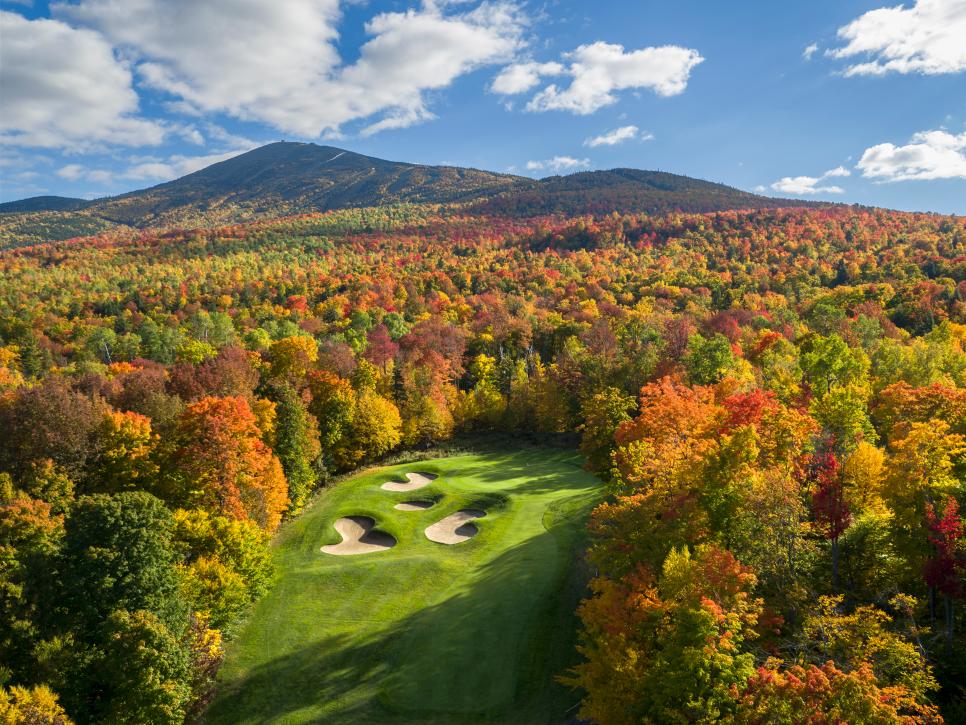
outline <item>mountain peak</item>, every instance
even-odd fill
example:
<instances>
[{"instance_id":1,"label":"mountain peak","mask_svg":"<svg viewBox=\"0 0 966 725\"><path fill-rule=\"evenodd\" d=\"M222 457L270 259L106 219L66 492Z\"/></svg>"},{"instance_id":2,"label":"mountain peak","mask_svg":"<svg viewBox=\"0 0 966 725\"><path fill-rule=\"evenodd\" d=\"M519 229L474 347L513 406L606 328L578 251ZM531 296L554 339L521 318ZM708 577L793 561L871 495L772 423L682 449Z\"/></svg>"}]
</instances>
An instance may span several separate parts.
<instances>
[{"instance_id":1,"label":"mountain peak","mask_svg":"<svg viewBox=\"0 0 966 725\"><path fill-rule=\"evenodd\" d=\"M470 203L476 211L511 215L662 212L673 211L704 211L801 205L805 202L765 198L723 185L663 172L621 168L548 177L540 180L475 169L388 161L333 146L282 140L258 147L174 180L150 188L90 202L53 197L39 198L0 205L0 212L51 211L75 211L107 222L139 226L208 226L290 214L399 203Z\"/></svg>"}]
</instances>

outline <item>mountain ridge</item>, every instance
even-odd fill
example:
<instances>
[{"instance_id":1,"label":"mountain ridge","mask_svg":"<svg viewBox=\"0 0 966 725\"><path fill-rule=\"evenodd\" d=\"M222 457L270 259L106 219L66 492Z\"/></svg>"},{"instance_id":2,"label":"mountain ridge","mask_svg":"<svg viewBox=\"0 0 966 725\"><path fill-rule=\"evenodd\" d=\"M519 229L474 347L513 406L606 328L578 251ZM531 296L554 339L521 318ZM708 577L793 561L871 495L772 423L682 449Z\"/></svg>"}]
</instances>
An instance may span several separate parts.
<instances>
[{"instance_id":1,"label":"mountain ridge","mask_svg":"<svg viewBox=\"0 0 966 725\"><path fill-rule=\"evenodd\" d=\"M21 214L29 223L45 221L45 214L58 212L62 228L92 218L103 224L144 228L155 226L210 226L337 209L404 203L466 204L474 211L519 216L546 214L697 212L737 209L812 206L815 202L765 197L717 183L666 172L623 168L580 172L537 179L477 169L442 165L436 166L386 160L335 147L306 143L282 141L264 145L171 181L109 197L87 201L65 197L37 197L0 204L0 215Z\"/></svg>"}]
</instances>

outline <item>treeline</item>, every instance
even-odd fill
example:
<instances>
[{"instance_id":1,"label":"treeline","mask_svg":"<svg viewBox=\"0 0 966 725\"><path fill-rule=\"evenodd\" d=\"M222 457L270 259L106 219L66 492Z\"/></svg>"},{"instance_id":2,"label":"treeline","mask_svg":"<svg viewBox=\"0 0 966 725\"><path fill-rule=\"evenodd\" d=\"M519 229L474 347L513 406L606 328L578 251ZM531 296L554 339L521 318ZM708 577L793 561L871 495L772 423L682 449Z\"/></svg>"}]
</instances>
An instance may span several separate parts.
<instances>
[{"instance_id":1,"label":"treeline","mask_svg":"<svg viewBox=\"0 0 966 725\"><path fill-rule=\"evenodd\" d=\"M966 681L954 653L962 646L963 540L959 507L966 502L965 223L953 218L845 209L521 219L469 215L457 209L406 207L329 213L208 231L145 232L0 252L0 557L0 712L39 722L183 722L204 710L221 656L223 637L271 582L267 537L329 478L404 446L423 447L462 431L579 432L589 464L609 479L615 496L593 516L594 595L582 606L584 663L569 678L586 693L585 715L601 722L796 722L803 711L858 722L939 722L937 702L955 722Z\"/></svg>"}]
</instances>

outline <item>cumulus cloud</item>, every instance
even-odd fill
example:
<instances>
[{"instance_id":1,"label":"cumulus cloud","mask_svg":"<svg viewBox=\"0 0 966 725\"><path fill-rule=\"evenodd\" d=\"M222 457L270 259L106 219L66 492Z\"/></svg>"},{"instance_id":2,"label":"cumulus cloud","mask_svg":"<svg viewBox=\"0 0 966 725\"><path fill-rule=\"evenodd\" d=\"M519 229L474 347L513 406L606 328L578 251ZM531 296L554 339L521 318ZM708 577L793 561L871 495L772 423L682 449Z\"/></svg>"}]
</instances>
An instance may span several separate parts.
<instances>
[{"instance_id":1,"label":"cumulus cloud","mask_svg":"<svg viewBox=\"0 0 966 725\"><path fill-rule=\"evenodd\" d=\"M590 160L586 158L582 159L577 159L569 156L559 155L547 160L531 160L526 163L526 169L529 171L538 171L547 170L556 173L581 168L587 168L590 164Z\"/></svg>"},{"instance_id":2,"label":"cumulus cloud","mask_svg":"<svg viewBox=\"0 0 966 725\"><path fill-rule=\"evenodd\" d=\"M852 174L848 169L841 165L826 172L823 176L823 178L836 177L848 177Z\"/></svg>"},{"instance_id":3,"label":"cumulus cloud","mask_svg":"<svg viewBox=\"0 0 966 725\"><path fill-rule=\"evenodd\" d=\"M917 0L911 8L901 5L876 9L865 13L838 30L838 36L847 43L842 47L827 52L833 57L854 60L868 58L860 62L854 62L845 69L845 75L884 75L891 72L934 74L957 73L966 69L966 0Z\"/></svg>"},{"instance_id":4,"label":"cumulus cloud","mask_svg":"<svg viewBox=\"0 0 966 725\"><path fill-rule=\"evenodd\" d=\"M506 66L494 79L491 85L491 90L499 94L510 95L525 93L540 84L542 77L562 75L566 68L559 63L553 62L544 63L528 62L523 62Z\"/></svg>"},{"instance_id":5,"label":"cumulus cloud","mask_svg":"<svg viewBox=\"0 0 966 725\"><path fill-rule=\"evenodd\" d=\"M165 128L158 123L138 117L138 97L132 86L132 76L127 67L116 58L111 45L93 31L73 28L59 21L47 19L29 20L15 13L0 10L0 65L2 69L3 111L0 115L0 143L34 147L59 148L77 151L90 149L104 143L133 146L160 144L165 135Z\"/></svg>"},{"instance_id":6,"label":"cumulus cloud","mask_svg":"<svg viewBox=\"0 0 966 725\"><path fill-rule=\"evenodd\" d=\"M130 164L127 168L117 171L90 167L76 163L67 164L56 172L58 176L72 182L83 181L100 184L108 184L123 180L157 183L178 178L241 154L245 150L234 150L220 153L193 156L185 155L173 155L166 157L136 157L129 159Z\"/></svg>"},{"instance_id":7,"label":"cumulus cloud","mask_svg":"<svg viewBox=\"0 0 966 725\"><path fill-rule=\"evenodd\" d=\"M806 176L784 177L771 184L771 189L782 193L796 195L809 195L822 193L835 194L844 193L844 189L836 185L819 186L822 182L829 178L836 177L850 177L850 171L841 165L817 177ZM764 187L756 187L756 191L764 191Z\"/></svg>"},{"instance_id":8,"label":"cumulus cloud","mask_svg":"<svg viewBox=\"0 0 966 725\"><path fill-rule=\"evenodd\" d=\"M112 173L106 170L96 169L89 169L80 164L72 163L63 167L56 172L58 176L72 182L83 180L99 184L110 183L114 177Z\"/></svg>"},{"instance_id":9,"label":"cumulus cloud","mask_svg":"<svg viewBox=\"0 0 966 725\"><path fill-rule=\"evenodd\" d=\"M594 137L589 138L584 141L585 146L593 148L601 146L614 146L630 140L639 139L643 141L654 140L654 135L648 132L640 133L638 127L634 125L624 126Z\"/></svg>"},{"instance_id":10,"label":"cumulus cloud","mask_svg":"<svg viewBox=\"0 0 966 725\"><path fill-rule=\"evenodd\" d=\"M812 43L805 48L803 52L803 57L806 61L811 59L813 55L817 52L819 48L816 43Z\"/></svg>"},{"instance_id":11,"label":"cumulus cloud","mask_svg":"<svg viewBox=\"0 0 966 725\"><path fill-rule=\"evenodd\" d=\"M201 112L225 112L238 118L265 122L283 131L311 138L335 131L350 121L370 119L366 133L408 126L433 117L427 106L426 92L448 87L456 78L486 64L505 62L522 48L526 18L516 5L503 1L485 2L470 10L448 3L426 2L420 10L379 13L365 24L368 40L360 47L357 61L344 65L336 45L340 15L338 0L287 0L283 5L256 0L81 0L78 4L54 3L51 11L57 16L100 32L130 57L142 82Z\"/></svg>"},{"instance_id":12,"label":"cumulus cloud","mask_svg":"<svg viewBox=\"0 0 966 725\"><path fill-rule=\"evenodd\" d=\"M627 51L622 45L599 42L580 46L572 52L562 55L567 65L525 63L511 65L503 69L494 81L492 89L505 94L525 93L535 87L543 76L567 75L571 81L565 88L555 84L548 85L532 97L525 108L530 111L566 110L576 114L587 115L618 101L617 91L644 88L663 96L677 95L685 90L693 68L704 60L696 50L675 46L650 47ZM550 70L542 70L549 65Z\"/></svg>"},{"instance_id":13,"label":"cumulus cloud","mask_svg":"<svg viewBox=\"0 0 966 725\"><path fill-rule=\"evenodd\" d=\"M864 177L890 181L966 178L966 133L952 134L942 129L916 133L907 145L899 146L889 143L878 144L865 150L857 166Z\"/></svg>"},{"instance_id":14,"label":"cumulus cloud","mask_svg":"<svg viewBox=\"0 0 966 725\"><path fill-rule=\"evenodd\" d=\"M258 142L229 132L215 124L208 124L204 127L210 141L214 141L219 150L211 153L195 155L176 154L168 156L131 156L126 159L127 166L116 171L73 163L63 166L55 173L68 181L85 181L104 185L123 180L155 183L172 180L241 154L258 146ZM195 134L202 135L193 126L179 131L188 138Z\"/></svg>"}]
</instances>

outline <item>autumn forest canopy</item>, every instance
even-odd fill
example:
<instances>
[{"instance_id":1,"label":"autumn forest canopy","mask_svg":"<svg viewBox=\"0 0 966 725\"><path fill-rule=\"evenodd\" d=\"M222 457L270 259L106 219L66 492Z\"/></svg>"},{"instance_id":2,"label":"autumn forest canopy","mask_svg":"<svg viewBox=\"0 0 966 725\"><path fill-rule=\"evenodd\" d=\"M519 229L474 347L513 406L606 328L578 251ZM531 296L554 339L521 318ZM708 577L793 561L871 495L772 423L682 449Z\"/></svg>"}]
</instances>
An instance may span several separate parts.
<instances>
[{"instance_id":1,"label":"autumn forest canopy","mask_svg":"<svg viewBox=\"0 0 966 725\"><path fill-rule=\"evenodd\" d=\"M274 586L270 537L345 473L401 455L426 456L451 443L578 447L604 498L587 521L586 549L574 558L589 578L580 608L576 664L553 673L580 699L579 717L597 723L952 723L966 720L966 299L966 219L841 206L704 212L578 213L535 206L524 196L513 202L385 205L198 228L115 228L93 235L0 251L0 710L18 722L179 723L200 718L217 690L217 670L247 611ZM602 209L612 201L598 189L586 192Z\"/></svg>"}]
</instances>

